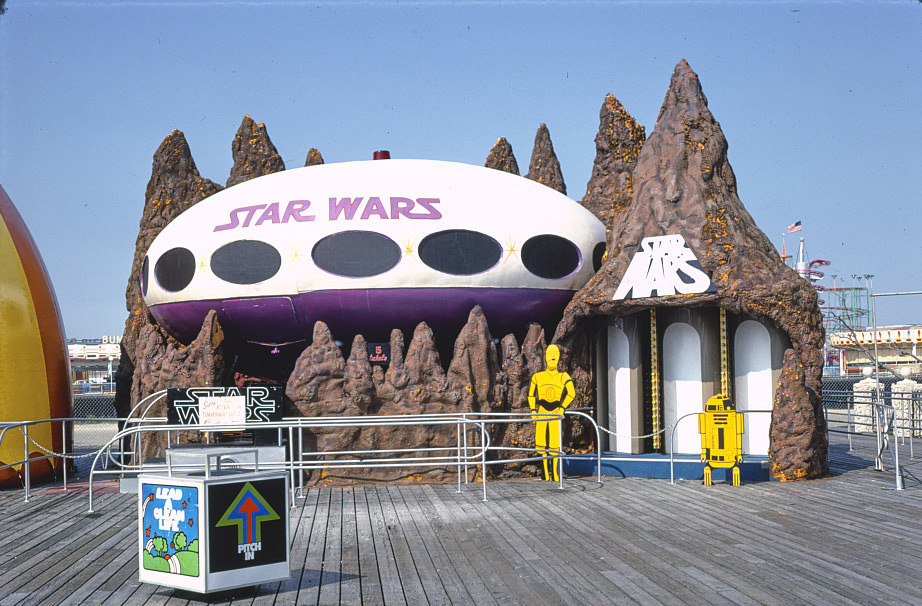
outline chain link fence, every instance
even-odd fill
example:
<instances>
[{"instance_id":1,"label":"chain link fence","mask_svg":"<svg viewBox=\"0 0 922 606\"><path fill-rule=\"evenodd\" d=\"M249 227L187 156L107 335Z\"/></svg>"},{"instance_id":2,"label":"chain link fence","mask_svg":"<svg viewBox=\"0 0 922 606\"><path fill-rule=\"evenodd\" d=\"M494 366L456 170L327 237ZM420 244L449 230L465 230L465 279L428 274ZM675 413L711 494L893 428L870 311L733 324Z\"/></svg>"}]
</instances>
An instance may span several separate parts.
<instances>
[{"instance_id":1,"label":"chain link fence","mask_svg":"<svg viewBox=\"0 0 922 606\"><path fill-rule=\"evenodd\" d=\"M880 372L880 399L878 403L876 391L855 394L854 388L856 383L866 378L862 376L824 376L822 380L822 400L827 422L830 430L847 431L858 433L874 433L876 420L872 408L879 405L886 408L892 417L892 426L888 429L898 437L922 437L922 391L907 393L892 390L899 380L888 372ZM922 385L922 373L914 373L908 378Z\"/></svg>"},{"instance_id":2,"label":"chain link fence","mask_svg":"<svg viewBox=\"0 0 922 606\"><path fill-rule=\"evenodd\" d=\"M850 375L846 376L838 375L826 375L822 377L822 386L824 394L831 392L853 391L854 384L865 378L861 375ZM899 380L890 373L886 371L881 371L880 376L881 390L889 392L894 384ZM922 373L914 373L908 377L918 383L922 383Z\"/></svg>"},{"instance_id":3,"label":"chain link fence","mask_svg":"<svg viewBox=\"0 0 922 606\"><path fill-rule=\"evenodd\" d=\"M96 451L109 442L119 431L117 415L115 408L115 393L102 394L78 394L73 397L73 417L80 420L75 421L73 425L73 453L78 456L88 454ZM83 467L89 467L89 460L85 460L81 457L77 461L77 467L82 471Z\"/></svg>"}]
</instances>

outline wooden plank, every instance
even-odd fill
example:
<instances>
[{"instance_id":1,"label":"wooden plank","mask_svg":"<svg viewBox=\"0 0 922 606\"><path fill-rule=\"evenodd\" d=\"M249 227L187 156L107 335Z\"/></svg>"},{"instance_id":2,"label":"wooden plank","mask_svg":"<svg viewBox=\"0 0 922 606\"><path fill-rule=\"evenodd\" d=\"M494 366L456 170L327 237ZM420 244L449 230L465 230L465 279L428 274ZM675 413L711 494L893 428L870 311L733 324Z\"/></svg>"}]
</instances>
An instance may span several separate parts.
<instances>
[{"instance_id":1,"label":"wooden plank","mask_svg":"<svg viewBox=\"0 0 922 606\"><path fill-rule=\"evenodd\" d=\"M64 606L75 604L79 604L107 580L129 564L136 575L139 562L136 553L132 548L136 546L137 536L137 529L129 524L118 544L114 546L94 561L95 566L89 566L82 571L47 600L49 604L60 604ZM55 602L54 599L57 594L61 594Z\"/></svg>"},{"instance_id":2,"label":"wooden plank","mask_svg":"<svg viewBox=\"0 0 922 606\"><path fill-rule=\"evenodd\" d=\"M16 586L14 581L24 570L28 571L38 567L44 569L49 561L57 561L56 553L65 545L84 537L89 520L94 519L80 509L74 507L75 503L71 500L61 501L58 497L45 502L43 498L34 503L37 526L30 535L17 544L15 541L18 534L13 532L6 538L13 542L5 551L5 559L0 561L0 596L4 595L4 591ZM122 506L114 508L110 515L114 521L126 514L126 509ZM18 528L14 521L8 526L5 521L3 527ZM13 559L17 561L16 565L11 567L5 563ZM119 503L110 499L104 499L114 505Z\"/></svg>"},{"instance_id":3,"label":"wooden plank","mask_svg":"<svg viewBox=\"0 0 922 606\"><path fill-rule=\"evenodd\" d=\"M612 560L617 564L624 559L619 557L619 549L625 546L625 539L631 540L633 535L629 533L623 537L625 529L619 526L625 522L618 522L611 526L610 520L615 519L617 514L629 513L638 517L648 516L653 502L659 513L668 512L671 508L660 499L645 494L637 499L644 502L644 507L635 511L625 503L620 490L618 495L610 494L611 501L617 502L617 507L607 508L606 499L579 499L579 505L586 508L585 514L575 516L581 519L591 519L594 533L587 527L575 527L574 531L581 534L588 533L591 539L595 535L606 536L606 530L611 529L612 538L618 538L618 542L611 541L611 549L605 557L606 561ZM714 537L705 536L699 541L697 532L685 530L681 536L681 548L672 548L667 542L663 546L670 555L672 564L681 567L690 564L707 563L708 547L715 544ZM658 531L645 531L638 541L647 540L655 543L663 539L668 540L672 529L682 525L663 520ZM663 585L670 587L680 595L686 590L670 579L670 584ZM631 546L634 553L642 553L647 547L640 542ZM659 601L672 602L669 595L657 595ZM738 595L734 598L742 603L747 601L746 595ZM735 590L731 588L727 591L732 594ZM629 519L626 526L630 527ZM693 519L691 527L695 526Z\"/></svg>"},{"instance_id":4,"label":"wooden plank","mask_svg":"<svg viewBox=\"0 0 922 606\"><path fill-rule=\"evenodd\" d=\"M340 604L362 604L361 572L359 561L359 548L357 536L357 519L355 491L353 487L343 488L342 507L342 528L340 582Z\"/></svg>"},{"instance_id":5,"label":"wooden plank","mask_svg":"<svg viewBox=\"0 0 922 606\"><path fill-rule=\"evenodd\" d=\"M772 574L773 567L761 566L755 569L748 565L743 568L734 568L736 561L745 561L745 558L727 558L727 554L739 555L734 549L734 543L743 543L747 541L744 533L735 533L728 526L725 518L721 518L720 511L711 516L700 510L695 500L682 497L674 501L669 492L663 492L661 498L655 499L650 495L636 496L626 490L619 505L622 510L632 499L636 499L636 505L630 509L648 510L651 503L656 503L658 513L664 517L664 528L686 528L681 536L682 542L688 548L682 558L686 561L710 561L723 572L723 577L732 578L742 593L767 592L771 594L774 590L764 584L764 579ZM802 599L809 594L809 579L798 579L798 570L792 569L787 572L785 580L778 587L797 586L800 598L795 594L791 599ZM678 508L684 518L673 521L665 514ZM680 509L685 502L697 505L684 513ZM835 593L816 600L820 602L838 599ZM697 536L689 531L696 526L702 526L702 531ZM765 546L770 543L760 541L761 553L766 558ZM749 575L748 570L756 570L758 574ZM695 509L693 518L687 514ZM596 514L601 520L606 516ZM656 537L665 540L669 537ZM822 593L825 588L818 588ZM787 561L781 558L785 565Z\"/></svg>"},{"instance_id":6,"label":"wooden plank","mask_svg":"<svg viewBox=\"0 0 922 606\"><path fill-rule=\"evenodd\" d=\"M371 520L372 533L377 561L378 572L384 603L391 604L408 604L401 581L401 576L397 566L397 562L392 543L392 530L385 519L380 497L380 487L366 487L366 500Z\"/></svg>"},{"instance_id":7,"label":"wooden plank","mask_svg":"<svg viewBox=\"0 0 922 606\"><path fill-rule=\"evenodd\" d=\"M662 544L655 540L660 530L646 520L645 511L635 516L623 509L619 513L627 516L628 524L611 526L603 519L586 517L591 520L591 525L580 522L583 517L573 508L585 506L584 499L567 499L568 511L563 510L557 503L558 499L548 499L541 503L548 517L568 518L576 533L583 538L583 542L611 533L617 537L617 546L621 548L622 559L628 561L636 568L642 569L654 584L681 600L693 603L728 604L733 602L712 589L686 577L690 562L683 552L669 549L669 545ZM684 568L687 573L679 573Z\"/></svg>"},{"instance_id":8,"label":"wooden plank","mask_svg":"<svg viewBox=\"0 0 922 606\"><path fill-rule=\"evenodd\" d=\"M106 603L117 604L123 604L127 606L139 606L144 604L147 600L159 587L149 583L141 583L138 579L137 571L112 593Z\"/></svg>"},{"instance_id":9,"label":"wooden plank","mask_svg":"<svg viewBox=\"0 0 922 606\"><path fill-rule=\"evenodd\" d=\"M775 529L769 532L764 530L764 524L759 524L759 520L748 519L741 522L745 529L740 531L740 536L752 536L757 544L764 545L771 545L775 551L786 548L791 548L786 556L780 559L779 563L788 567L798 552L809 550L800 538L788 541L786 529L779 530ZM731 491L726 495L721 495L720 501L724 505L719 508L714 508L712 516L707 516L705 511L700 512L707 517L735 519L739 514L737 509L732 507L727 508L724 501L728 498L734 499L745 492L724 487ZM703 503L709 502L714 495L712 491L706 489L698 493L693 500L701 510ZM810 577L815 575L803 575L803 562L800 566L793 568L790 574L799 575L804 583L811 583ZM836 593L847 596L850 592L847 586L836 586ZM821 544L823 536L829 536L824 533L811 538ZM788 577L786 585L791 585L792 578ZM818 575L821 579L828 573ZM793 520L796 516L789 516Z\"/></svg>"},{"instance_id":10,"label":"wooden plank","mask_svg":"<svg viewBox=\"0 0 922 606\"><path fill-rule=\"evenodd\" d=\"M23 588L30 591L30 599L39 604L59 604L68 596L76 592L87 595L92 592L92 586L86 587L86 582L113 560L113 552L117 551L119 555L126 542L134 543L131 539L137 535L133 526L115 525L100 532L95 540L86 542L79 551L84 555L79 559L80 565L75 566L70 562L66 562L66 568L60 569L56 566L51 569L55 571L51 582L47 579L39 585L28 584ZM92 528L86 530L92 533ZM37 580L44 575L38 575Z\"/></svg>"},{"instance_id":11,"label":"wooden plank","mask_svg":"<svg viewBox=\"0 0 922 606\"><path fill-rule=\"evenodd\" d=\"M624 593L614 586L605 587L605 592L600 587L605 579L599 579L597 574L598 556L588 549L586 543L569 541L567 536L557 531L557 520L545 519L536 514L533 499L525 498L523 491L531 491L538 486L538 482L516 482L503 485L503 493L484 503L485 516L493 525L498 535L504 538L525 569L533 571L529 583L549 599L559 599L565 602L574 601L587 604L600 603L625 597Z\"/></svg>"},{"instance_id":12,"label":"wooden plank","mask_svg":"<svg viewBox=\"0 0 922 606\"><path fill-rule=\"evenodd\" d=\"M317 604L319 596L319 590L323 577L323 554L326 537L326 528L330 512L331 489L327 488L312 488L308 492L318 492L315 511L311 525L310 538L304 561L296 603L297 605Z\"/></svg>"},{"instance_id":13,"label":"wooden plank","mask_svg":"<svg viewBox=\"0 0 922 606\"><path fill-rule=\"evenodd\" d=\"M455 563L446 550L437 532L431 524L423 508L414 496L417 491L416 487L397 486L392 488L391 493L399 494L401 501L397 500L396 495L393 501L397 504L398 516L402 519L411 520L415 527L416 534L419 538L421 550L423 549L435 568L435 573L449 603L470 603L474 600L465 588L455 568ZM430 595L427 589L427 597ZM430 603L434 602L430 597Z\"/></svg>"},{"instance_id":14,"label":"wooden plank","mask_svg":"<svg viewBox=\"0 0 922 606\"><path fill-rule=\"evenodd\" d=\"M486 532L478 509L482 504L480 491L468 490L460 494L454 492L448 493L448 487L441 486L438 493L433 491L429 492L430 498L438 494L445 497L433 499L437 514L442 524L451 529L456 539L467 554L469 563L481 579L494 600L501 603L532 602L541 604L541 597L525 582L506 558L497 551L494 539Z\"/></svg>"},{"instance_id":15,"label":"wooden plank","mask_svg":"<svg viewBox=\"0 0 922 606\"><path fill-rule=\"evenodd\" d=\"M731 567L736 588L743 593L757 598L763 603L771 603L775 601L774 596L765 583L775 569L757 565L765 561L749 557L745 552L738 549L737 544L747 539L740 536L719 517L696 515L692 517L680 511L676 512L675 507L669 499L656 499L658 512L663 517L664 527L685 528L682 537L682 544L686 546L692 557L704 561L712 561L720 568ZM635 498L637 508L649 508L652 501L645 494L645 498ZM808 598L807 588L800 586L800 599ZM621 508L633 497L629 494L622 496ZM779 586L789 585L793 579L789 576ZM605 513L589 513L601 517L605 517ZM736 567L738 561L742 566ZM792 600L798 596L790 596Z\"/></svg>"},{"instance_id":16,"label":"wooden plank","mask_svg":"<svg viewBox=\"0 0 922 606\"><path fill-rule=\"evenodd\" d=\"M361 603L366 604L383 604L384 600L380 577L378 571L378 563L373 533L371 516L366 494L368 489L364 487L356 487L353 493L356 511L356 539L358 554L358 566L360 577Z\"/></svg>"},{"instance_id":17,"label":"wooden plank","mask_svg":"<svg viewBox=\"0 0 922 606\"><path fill-rule=\"evenodd\" d=\"M399 529L399 538L392 535L392 543L406 598L412 604L451 604L444 588L438 571L413 519L397 486L381 487L379 494L389 528ZM435 551L436 547L433 541L432 547Z\"/></svg>"},{"instance_id":18,"label":"wooden plank","mask_svg":"<svg viewBox=\"0 0 922 606\"><path fill-rule=\"evenodd\" d=\"M589 479L568 479L562 492L549 483L528 481L490 483L488 503L481 503L479 485L468 485L461 495L448 485L310 489L306 500L290 511L293 579L207 596L137 582L137 495L97 494L95 517L85 515L86 494L34 494L31 503L23 503L21 491L0 491L0 515L7 516L0 528L0 603L183 605L213 604L366 603L446 603L589 603L696 604L704 602L779 605L791 603L922 603L917 564L922 560L922 490L893 491L893 474L872 470L875 438L861 436L850 454L834 442L830 465L837 474L815 482L701 486L698 482L606 478L602 486ZM903 458L908 485L922 475L922 460Z\"/></svg>"},{"instance_id":19,"label":"wooden plank","mask_svg":"<svg viewBox=\"0 0 922 606\"><path fill-rule=\"evenodd\" d=\"M856 577L860 577L866 568L857 557L847 561L838 557L842 550L853 550L857 549L863 553L867 550L867 542L863 540L847 539L832 526L812 523L807 527L799 519L817 519L825 515L822 509L812 511L803 507L802 499L796 499L797 505L781 507L786 525L783 533L766 533L759 523L750 523L748 531L773 545L776 549L787 548L792 554L802 554L798 564L821 578L838 578L842 582L836 585L837 592L847 595L856 587L857 581L852 581ZM914 585L901 589L889 586L884 582L872 581L881 591L893 593L896 598L907 599L904 591L916 589ZM701 500L707 502L713 500L710 495L703 494ZM888 576L892 569L888 568L879 572ZM771 499L771 495L765 494L763 499ZM881 553L882 557L889 559L886 553ZM833 545L838 541L838 549ZM917 590L915 599L919 599ZM806 515L798 515L803 511ZM898 582L899 577L893 579Z\"/></svg>"},{"instance_id":20,"label":"wooden plank","mask_svg":"<svg viewBox=\"0 0 922 606\"><path fill-rule=\"evenodd\" d=\"M467 602L479 604L493 604L497 603L484 581L476 572L466 552L459 543L455 536L452 525L443 522L433 501L443 495L450 499L454 493L454 488L421 486L416 489L406 492L413 495L415 503L423 518L432 530L447 557L451 562L460 582L471 599L467 600L461 599L461 603Z\"/></svg>"},{"instance_id":21,"label":"wooden plank","mask_svg":"<svg viewBox=\"0 0 922 606\"><path fill-rule=\"evenodd\" d=\"M291 569L291 576L277 584L275 591L275 602L282 604L288 604L295 603L301 583L308 551L309 544L312 534L314 516L318 506L319 490L308 490L300 504L295 506L290 512L290 537L291 541L289 558Z\"/></svg>"},{"instance_id":22,"label":"wooden plank","mask_svg":"<svg viewBox=\"0 0 922 606\"><path fill-rule=\"evenodd\" d=\"M84 521L83 525L69 534L56 537L52 533L48 540L41 542L42 549L15 568L18 578L4 581L4 592L16 587L15 592L26 592L36 597L37 602L56 589L57 583L65 581L78 572L80 564L88 565L92 559L86 553L96 553L100 544L108 546L119 533L128 531L123 524L110 525L99 528ZM67 551L73 551L82 555L74 562L66 556ZM24 565L33 574L23 575L21 571ZM54 539L59 541L56 547ZM35 575L36 570L42 571Z\"/></svg>"},{"instance_id":23,"label":"wooden plank","mask_svg":"<svg viewBox=\"0 0 922 606\"><path fill-rule=\"evenodd\" d=\"M121 563L121 567L114 571L110 576L97 586L93 588L93 592L80 603L88 605L95 604L95 605L121 603L116 601L111 601L110 598L116 589L138 575L138 566L137 559L130 559L126 557L120 558Z\"/></svg>"},{"instance_id":24,"label":"wooden plank","mask_svg":"<svg viewBox=\"0 0 922 606\"><path fill-rule=\"evenodd\" d=\"M321 577L322 581L319 587L318 606L336 605L340 603L339 588L341 577L341 566L342 560L341 556L342 508L342 500L343 488L335 487L331 489L330 511L325 529L326 539L323 550L322 560L323 570Z\"/></svg>"}]
</instances>

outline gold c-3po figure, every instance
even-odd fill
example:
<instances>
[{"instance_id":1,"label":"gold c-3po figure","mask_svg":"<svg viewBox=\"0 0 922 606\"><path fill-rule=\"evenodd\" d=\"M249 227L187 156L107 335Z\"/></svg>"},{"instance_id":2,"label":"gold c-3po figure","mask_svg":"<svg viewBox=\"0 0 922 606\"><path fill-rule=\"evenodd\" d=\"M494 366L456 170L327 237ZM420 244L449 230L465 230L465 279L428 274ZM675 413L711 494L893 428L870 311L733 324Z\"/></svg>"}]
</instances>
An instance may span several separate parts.
<instances>
[{"instance_id":1,"label":"gold c-3po figure","mask_svg":"<svg viewBox=\"0 0 922 606\"><path fill-rule=\"evenodd\" d=\"M535 419L537 419L535 439L536 449L545 453L549 451L559 451L560 419L540 420L546 415L562 415L575 397L575 390L571 377L566 373L557 370L560 355L558 346L551 344L545 351L547 370L536 373L532 376L528 394L528 402ZM558 468L559 457L552 457L551 462L554 481L559 481ZM545 481L552 478L548 465L548 458L543 460Z\"/></svg>"},{"instance_id":2,"label":"gold c-3po figure","mask_svg":"<svg viewBox=\"0 0 922 606\"><path fill-rule=\"evenodd\" d=\"M732 486L740 486L740 470L739 465L742 461L742 435L744 431L743 414L735 411L735 406L729 398L719 394L712 397L707 401L705 412L698 415L698 430L701 435L701 460L705 462L703 485L712 486L711 473L712 468L732 468Z\"/></svg>"}]
</instances>

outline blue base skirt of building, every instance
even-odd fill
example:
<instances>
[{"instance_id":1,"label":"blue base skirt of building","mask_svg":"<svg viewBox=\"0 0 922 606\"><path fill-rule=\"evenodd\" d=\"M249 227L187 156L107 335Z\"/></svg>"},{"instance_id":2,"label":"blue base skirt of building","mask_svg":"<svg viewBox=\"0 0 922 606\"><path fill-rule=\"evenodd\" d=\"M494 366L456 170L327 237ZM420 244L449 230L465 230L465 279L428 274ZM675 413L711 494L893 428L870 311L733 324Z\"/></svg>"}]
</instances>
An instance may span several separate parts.
<instances>
[{"instance_id":1,"label":"blue base skirt of building","mask_svg":"<svg viewBox=\"0 0 922 606\"><path fill-rule=\"evenodd\" d=\"M614 452L603 452L601 464L601 475L611 477L629 477L659 479L670 479L670 456L661 454L628 455ZM768 457L746 456L740 466L741 482L758 482L772 480ZM676 456L673 462L673 477L677 480L703 480L704 466L699 457ZM564 475L585 476L597 476L597 455L571 455L564 462ZM732 469L712 469L712 481L716 483L723 481L730 483L732 479Z\"/></svg>"}]
</instances>

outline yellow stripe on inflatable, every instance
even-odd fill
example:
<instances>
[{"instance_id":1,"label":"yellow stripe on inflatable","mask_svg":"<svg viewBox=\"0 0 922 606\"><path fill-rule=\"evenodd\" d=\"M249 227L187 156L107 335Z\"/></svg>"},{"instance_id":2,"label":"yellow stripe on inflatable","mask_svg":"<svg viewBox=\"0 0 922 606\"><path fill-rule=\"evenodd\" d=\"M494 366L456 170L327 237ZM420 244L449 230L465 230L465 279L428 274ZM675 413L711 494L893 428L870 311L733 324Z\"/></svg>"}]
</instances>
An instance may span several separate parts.
<instances>
[{"instance_id":1,"label":"yellow stripe on inflatable","mask_svg":"<svg viewBox=\"0 0 922 606\"><path fill-rule=\"evenodd\" d=\"M49 393L42 341L37 316L24 270L11 235L5 221L0 220L0 315L0 412L0 421L48 419L50 410ZM22 433L9 430L0 446L0 460L10 462L23 460L24 446ZM52 430L48 424L31 427L29 432L32 439L50 449L52 442ZM35 450L34 445L30 445L30 452Z\"/></svg>"}]
</instances>

